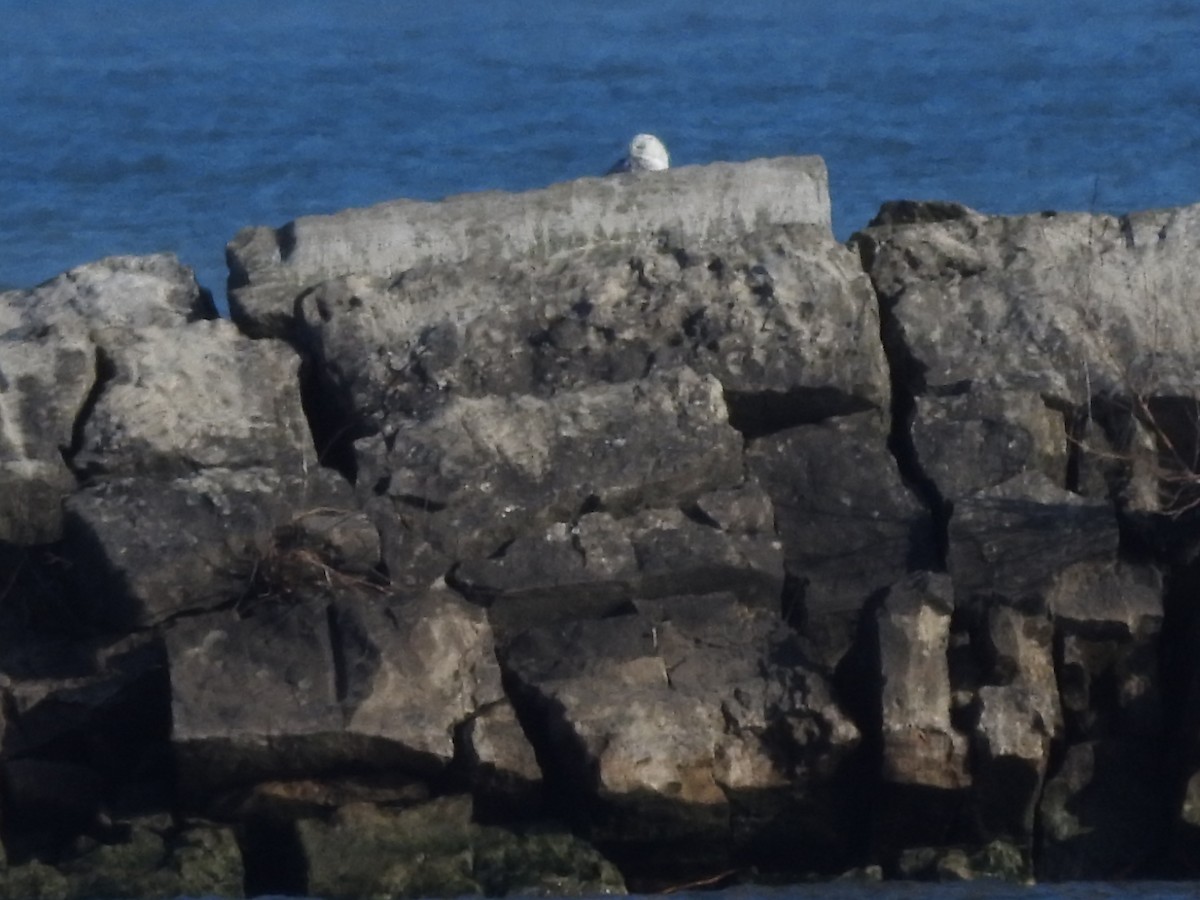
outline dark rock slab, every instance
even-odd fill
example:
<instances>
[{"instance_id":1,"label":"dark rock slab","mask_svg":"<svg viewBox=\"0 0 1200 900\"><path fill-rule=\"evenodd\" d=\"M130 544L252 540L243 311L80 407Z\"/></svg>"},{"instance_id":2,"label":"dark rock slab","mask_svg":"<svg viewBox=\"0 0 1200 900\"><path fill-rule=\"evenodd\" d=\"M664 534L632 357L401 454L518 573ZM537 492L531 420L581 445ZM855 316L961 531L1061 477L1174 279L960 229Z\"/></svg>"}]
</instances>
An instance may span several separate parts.
<instances>
[{"instance_id":1,"label":"dark rock slab","mask_svg":"<svg viewBox=\"0 0 1200 900\"><path fill-rule=\"evenodd\" d=\"M1066 721L1073 740L1095 740L1110 737L1159 739L1164 726L1159 647L1164 616L1162 577L1154 568L1134 565L1096 562L1077 564L1056 575L1047 591L1047 602L1054 619L1061 647L1058 675Z\"/></svg>"},{"instance_id":2,"label":"dark rock slab","mask_svg":"<svg viewBox=\"0 0 1200 900\"><path fill-rule=\"evenodd\" d=\"M746 469L772 499L777 530L783 546L786 570L798 583L790 617L813 643L815 657L832 667L840 660L855 638L860 611L867 599L899 580L912 568L930 568L938 554L931 515L905 485L887 446L888 425L878 413L863 413L781 431L749 441L746 453Z\"/></svg>"},{"instance_id":3,"label":"dark rock slab","mask_svg":"<svg viewBox=\"0 0 1200 900\"><path fill-rule=\"evenodd\" d=\"M337 493L320 475L310 480L279 475L272 467L234 470L204 470L193 475L164 480L138 477L104 480L71 496L66 505L66 547L76 562L74 573L76 603L84 618L110 628L135 628L160 622L184 612L202 611L228 604L251 592L258 569L274 556L277 529L287 530L298 513L324 505L321 501Z\"/></svg>"},{"instance_id":4,"label":"dark rock slab","mask_svg":"<svg viewBox=\"0 0 1200 900\"><path fill-rule=\"evenodd\" d=\"M140 634L116 640L52 641L43 638L39 650L19 658L11 654L3 660L3 685L0 689L4 708L1 751L4 758L36 757L39 752L53 751L65 742L75 746L81 743L103 744L102 735L120 721L126 729L138 728L141 741L167 725L167 707L154 708L165 697L166 681L162 669L162 647L152 634Z\"/></svg>"},{"instance_id":5,"label":"dark rock slab","mask_svg":"<svg viewBox=\"0 0 1200 900\"><path fill-rule=\"evenodd\" d=\"M638 602L639 614L530 630L509 643L502 662L518 689L515 696L543 758L556 766L546 777L578 822L604 847L642 858L650 846L665 866L685 860L716 865L734 852L778 852L785 833L790 865L832 866L844 856L848 813L828 789L859 743L859 731L838 708L826 679L806 664L794 637L774 616L740 606L729 594Z\"/></svg>"},{"instance_id":6,"label":"dark rock slab","mask_svg":"<svg viewBox=\"0 0 1200 900\"><path fill-rule=\"evenodd\" d=\"M501 634L511 634L530 627L578 618L599 617L619 611L632 600L729 590L747 604L778 611L785 580L779 542L773 535L730 533L694 520L678 510L650 509L618 521L606 513L585 514L575 525L559 523L540 536L518 538L495 558L465 562L454 570L453 583L470 597L489 606L489 618Z\"/></svg>"},{"instance_id":7,"label":"dark rock slab","mask_svg":"<svg viewBox=\"0 0 1200 900\"><path fill-rule=\"evenodd\" d=\"M941 497L951 502L998 485L1025 472L1039 472L1055 483L1065 488L1068 469L1068 439L1063 413L1049 409L1038 394L1030 392L983 392L943 397L932 394L916 398L910 436L923 474L932 481Z\"/></svg>"},{"instance_id":8,"label":"dark rock slab","mask_svg":"<svg viewBox=\"0 0 1200 900\"><path fill-rule=\"evenodd\" d=\"M455 757L455 730L480 708L503 697L489 629L482 611L447 592L405 601L346 586L332 592L311 591L274 601L258 600L248 615L217 614L178 621L166 636L171 674L174 742L180 759L182 788L194 797L214 785L235 785L270 778L307 776L349 763L365 770L395 768L429 775L445 768Z\"/></svg>"},{"instance_id":9,"label":"dark rock slab","mask_svg":"<svg viewBox=\"0 0 1200 900\"><path fill-rule=\"evenodd\" d=\"M1115 560L1119 539L1116 518L1108 502L1084 498L1060 488L1038 471L1028 471L998 485L962 498L956 504L949 525L949 565L958 591L965 596L977 592L1015 596L1032 591L1059 571L1084 560Z\"/></svg>"},{"instance_id":10,"label":"dark rock slab","mask_svg":"<svg viewBox=\"0 0 1200 900\"><path fill-rule=\"evenodd\" d=\"M685 369L633 382L580 389L544 400L532 397L457 399L449 402L435 418L406 422L389 441L380 436L360 442L359 494L390 499L391 513L407 530L450 558L488 557L513 538L598 508L618 514L665 503L690 501L714 489L736 486L742 481L741 436L729 425L719 383Z\"/></svg>"}]
</instances>

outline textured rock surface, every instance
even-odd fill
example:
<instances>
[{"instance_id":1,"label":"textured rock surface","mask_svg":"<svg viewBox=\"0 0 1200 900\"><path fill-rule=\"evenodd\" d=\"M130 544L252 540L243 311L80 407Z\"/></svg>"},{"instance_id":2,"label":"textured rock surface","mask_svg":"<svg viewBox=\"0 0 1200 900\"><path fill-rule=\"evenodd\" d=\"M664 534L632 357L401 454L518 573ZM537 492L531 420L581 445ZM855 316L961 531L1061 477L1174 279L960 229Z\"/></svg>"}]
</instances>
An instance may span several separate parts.
<instances>
[{"instance_id":1,"label":"textured rock surface","mask_svg":"<svg viewBox=\"0 0 1200 900\"><path fill-rule=\"evenodd\" d=\"M285 327L292 314L291 301L307 287L340 275L354 274L393 277L425 261L456 263L472 258L502 260L547 255L596 244L620 244L639 237L678 230L705 237L744 233L764 224L798 223L830 227L830 206L825 162L815 156L672 169L646 177L579 180L521 194L495 192L460 196L435 204L404 200L328 216L301 218L279 229L255 228L242 230L226 248L230 269L230 307L233 319L254 332Z\"/></svg>"},{"instance_id":2,"label":"textured rock surface","mask_svg":"<svg viewBox=\"0 0 1200 900\"><path fill-rule=\"evenodd\" d=\"M147 257L114 257L81 266L28 291L0 292L0 540L21 544L49 543L61 537L61 500L74 489L73 458L79 449L77 428L88 412L89 401L106 376L106 351L123 341L124 330L146 327L176 328L193 318L211 315L211 300L201 292L192 273L169 255Z\"/></svg>"},{"instance_id":3,"label":"textured rock surface","mask_svg":"<svg viewBox=\"0 0 1200 900\"><path fill-rule=\"evenodd\" d=\"M1110 504L1097 500L1088 500L1058 487L1039 472L1030 471L959 500L949 526L949 568L960 591L1017 596L1040 585L1055 574L1079 562L1089 560L1112 560L1116 555L1119 538L1117 521Z\"/></svg>"},{"instance_id":4,"label":"textured rock surface","mask_svg":"<svg viewBox=\"0 0 1200 900\"><path fill-rule=\"evenodd\" d=\"M740 481L740 435L728 425L719 382L684 369L640 381L560 393L547 400L529 397L452 400L436 417L402 426L390 440L375 437L361 453L359 492L388 499L394 514L449 558L487 557L522 533L577 516L591 506L628 514L642 506L695 498L715 488L734 486Z\"/></svg>"},{"instance_id":5,"label":"textured rock surface","mask_svg":"<svg viewBox=\"0 0 1200 900\"><path fill-rule=\"evenodd\" d=\"M953 730L950 719L951 689L947 654L954 594L949 577L922 573L891 589L879 612L876 625L882 690L880 707L883 744L883 781L948 789L959 789L970 782L966 769L966 746L962 736Z\"/></svg>"},{"instance_id":6,"label":"textured rock surface","mask_svg":"<svg viewBox=\"0 0 1200 900\"><path fill-rule=\"evenodd\" d=\"M425 415L452 395L547 394L597 383L636 380L658 370L684 367L715 376L732 396L750 427L775 414L809 422L831 414L887 404L888 390L874 298L855 257L816 226L776 226L707 243L689 229L663 240L646 238L553 257L501 264L493 260L417 268L394 280L356 275L325 282L297 299L297 340L314 353L330 385L356 419L383 428L394 415Z\"/></svg>"},{"instance_id":7,"label":"textured rock surface","mask_svg":"<svg viewBox=\"0 0 1200 900\"><path fill-rule=\"evenodd\" d=\"M790 616L809 640L814 658L833 668L845 655L857 632L860 612L868 599L902 577L910 568L919 569L936 563L932 518L913 493L906 488L887 445L886 425L877 413L864 413L779 431L748 442L745 465L771 498L787 571L795 580L797 590L788 599Z\"/></svg>"},{"instance_id":8,"label":"textured rock surface","mask_svg":"<svg viewBox=\"0 0 1200 900\"><path fill-rule=\"evenodd\" d=\"M556 768L547 774L571 815L598 841L626 857L635 847L659 846L672 855L717 862L789 834L803 850L792 844L790 863L824 868L844 859L848 815L829 788L859 743L860 732L838 708L826 679L806 664L793 635L773 616L740 607L730 596L714 595L638 602L638 613L598 621L530 630L511 642L503 660L506 670L519 687L517 697L546 740L542 753Z\"/></svg>"},{"instance_id":9,"label":"textured rock surface","mask_svg":"<svg viewBox=\"0 0 1200 900\"><path fill-rule=\"evenodd\" d=\"M479 709L503 697L489 626L483 612L448 593L404 601L346 587L258 602L245 614L218 614L179 621L166 636L172 683L172 736L181 760L181 777L190 793L216 785L246 784L274 775L296 776L325 773L346 765L375 770L398 767L428 774L446 767L455 755L455 730Z\"/></svg>"},{"instance_id":10,"label":"textured rock surface","mask_svg":"<svg viewBox=\"0 0 1200 900\"><path fill-rule=\"evenodd\" d=\"M297 385L298 357L280 342L251 342L239 334L231 323L222 320L198 322L184 328L145 328L101 335L107 346L104 358L109 373L82 428L80 447L72 462L91 475L182 475L201 469L273 466L284 474L300 475L315 462Z\"/></svg>"},{"instance_id":11,"label":"textured rock surface","mask_svg":"<svg viewBox=\"0 0 1200 900\"><path fill-rule=\"evenodd\" d=\"M1033 390L1061 404L1080 405L1093 394L1137 392L1189 396L1195 394L1195 348L1200 337L1200 311L1183 299L1195 294L1200 276L1192 261L1195 245L1197 208L1146 213L1122 221L1112 216L1073 214L988 217L962 207L954 217L931 223L882 225L862 231L856 238L888 315L892 339L903 341L912 366L908 373L924 392Z\"/></svg>"},{"instance_id":12,"label":"textured rock surface","mask_svg":"<svg viewBox=\"0 0 1200 900\"><path fill-rule=\"evenodd\" d=\"M1199 567L1200 399L1193 356L1200 208L1131 215L986 217L954 204L892 204L847 247L832 241L823 166L804 158L708 167L425 204L404 202L241 233L230 246L235 326L214 320L190 273L169 257L112 258L0 300L0 895L20 896L183 895L438 895L652 890L750 877L801 878L857 870L934 879L1182 876L1200 841Z\"/></svg>"}]
</instances>

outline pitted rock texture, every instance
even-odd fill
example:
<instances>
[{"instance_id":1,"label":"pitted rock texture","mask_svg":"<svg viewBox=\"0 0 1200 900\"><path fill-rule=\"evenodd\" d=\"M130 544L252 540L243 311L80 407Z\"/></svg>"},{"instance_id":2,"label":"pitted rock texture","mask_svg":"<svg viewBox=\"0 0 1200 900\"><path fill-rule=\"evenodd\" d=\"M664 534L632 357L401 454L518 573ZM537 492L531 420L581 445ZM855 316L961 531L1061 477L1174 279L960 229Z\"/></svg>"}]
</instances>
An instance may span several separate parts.
<instances>
[{"instance_id":1,"label":"pitted rock texture","mask_svg":"<svg viewBox=\"0 0 1200 900\"><path fill-rule=\"evenodd\" d=\"M1200 402L1193 360L1199 207L1126 216L985 216L954 204L893 203L846 247L831 238L823 163L801 158L687 169L429 204L402 202L241 233L230 247L233 324L213 321L190 272L168 257L106 259L0 301L0 790L1 894L95 897L117 878L148 893L455 895L466 892L657 890L760 873L786 880L873 866L893 877L1043 877L1174 876L1200 843L1200 668L1196 660Z\"/></svg>"},{"instance_id":2,"label":"pitted rock texture","mask_svg":"<svg viewBox=\"0 0 1200 900\"><path fill-rule=\"evenodd\" d=\"M106 353L124 343L127 330L148 327L177 328L190 320L211 315L211 299L201 292L193 274L171 256L113 257L73 269L31 290L0 292L0 540L25 545L53 542L62 536L61 501L75 488L74 457L80 448L78 430L95 395L108 375Z\"/></svg>"},{"instance_id":3,"label":"pitted rock texture","mask_svg":"<svg viewBox=\"0 0 1200 900\"><path fill-rule=\"evenodd\" d=\"M830 228L828 177L823 160L816 157L789 157L745 163L676 168L665 172L606 179L582 179L520 194L493 192L454 197L438 204L403 200L328 216L304 217L277 229L261 227L242 230L228 245L226 254L230 267L230 309L235 321L254 334L284 334L290 326L293 300L307 288L335 277L356 274L392 278L424 262L457 264L473 258L496 261L543 257L595 245L618 245L640 237L679 231L708 239L752 231L764 225L800 223Z\"/></svg>"},{"instance_id":4,"label":"pitted rock texture","mask_svg":"<svg viewBox=\"0 0 1200 900\"><path fill-rule=\"evenodd\" d=\"M455 730L483 707L504 697L488 624L481 610L447 593L403 602L359 589L344 589L257 602L252 610L192 618L176 624L167 635L167 655L172 674L172 737L181 756L181 775L190 791L250 783L267 777L323 774L347 766L376 770L402 766L427 774L445 768L455 756Z\"/></svg>"}]
</instances>

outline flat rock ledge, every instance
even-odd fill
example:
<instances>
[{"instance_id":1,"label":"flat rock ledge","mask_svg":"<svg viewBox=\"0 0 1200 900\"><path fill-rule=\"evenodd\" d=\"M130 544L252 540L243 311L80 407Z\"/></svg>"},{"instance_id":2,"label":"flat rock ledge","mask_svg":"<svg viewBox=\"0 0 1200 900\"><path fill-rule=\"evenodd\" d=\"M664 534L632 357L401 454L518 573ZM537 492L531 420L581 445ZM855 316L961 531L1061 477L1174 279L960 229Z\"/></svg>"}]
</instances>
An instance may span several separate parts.
<instances>
[{"instance_id":1,"label":"flat rock ledge","mask_svg":"<svg viewBox=\"0 0 1200 900\"><path fill-rule=\"evenodd\" d=\"M219 320L191 272L170 256L105 258L0 301L0 897L62 898L301 895L339 898L590 894L835 877L1044 880L1194 878L1200 837L1200 519L1200 206L1133 214L988 216L954 203L891 202L845 245L832 239L825 164L809 156L588 179L530 192L395 203L240 232L228 246L231 321Z\"/></svg>"}]
</instances>

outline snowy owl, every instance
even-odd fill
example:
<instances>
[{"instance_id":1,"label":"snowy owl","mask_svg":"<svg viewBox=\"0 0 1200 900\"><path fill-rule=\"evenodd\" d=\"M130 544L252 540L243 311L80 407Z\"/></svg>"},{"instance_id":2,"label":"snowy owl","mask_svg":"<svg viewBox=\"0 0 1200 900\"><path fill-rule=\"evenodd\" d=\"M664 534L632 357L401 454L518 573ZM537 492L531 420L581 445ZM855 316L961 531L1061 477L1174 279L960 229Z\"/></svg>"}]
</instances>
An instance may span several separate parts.
<instances>
[{"instance_id":1,"label":"snowy owl","mask_svg":"<svg viewBox=\"0 0 1200 900\"><path fill-rule=\"evenodd\" d=\"M650 134L636 134L630 142L627 155L616 163L606 174L633 171L661 171L669 168L669 157L666 147L658 138Z\"/></svg>"}]
</instances>

